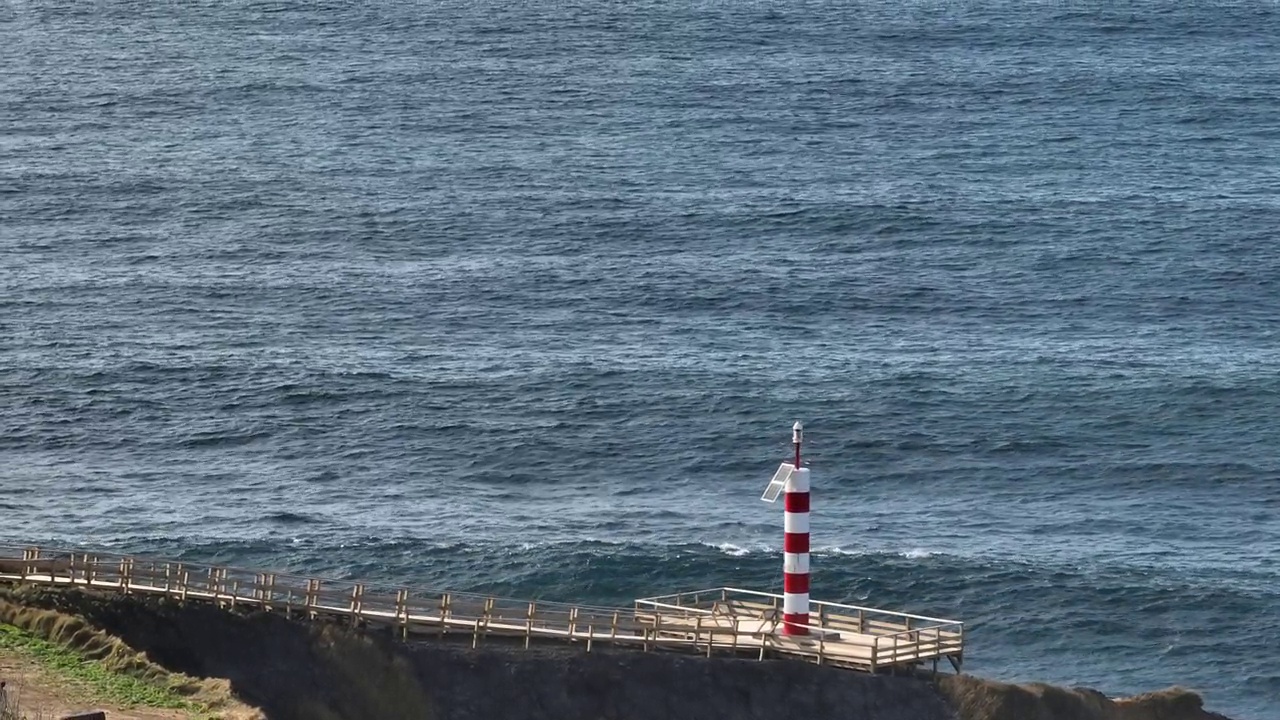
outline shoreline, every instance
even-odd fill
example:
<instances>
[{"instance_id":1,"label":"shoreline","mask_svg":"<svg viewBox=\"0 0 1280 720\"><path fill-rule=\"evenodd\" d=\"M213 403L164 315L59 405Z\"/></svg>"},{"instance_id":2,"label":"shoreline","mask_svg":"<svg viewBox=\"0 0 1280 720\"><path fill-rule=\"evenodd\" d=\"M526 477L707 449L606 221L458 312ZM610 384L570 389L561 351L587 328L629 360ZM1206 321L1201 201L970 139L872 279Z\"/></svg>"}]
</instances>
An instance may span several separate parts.
<instances>
[{"instance_id":1,"label":"shoreline","mask_svg":"<svg viewBox=\"0 0 1280 720\"><path fill-rule=\"evenodd\" d=\"M917 676L874 675L779 659L763 661L610 648L589 653L570 645L536 645L526 650L517 642L489 642L475 649L462 637L399 642L384 631L367 631L328 621L309 622L251 608L229 608L83 589L54 589L0 585L0 625L18 623L52 643L88 637L109 638L141 661L120 666L131 676L159 667L170 677L212 677L242 713L256 707L266 720L322 719L534 720L553 717L563 720L688 720L711 717L778 719L801 713L816 720L856 717L860 720L1024 720L1042 717L1073 720L1230 720L1203 710L1201 698L1190 691L1171 689L1114 701L1093 690L999 683L967 675ZM252 717L210 714L206 717Z\"/></svg>"}]
</instances>

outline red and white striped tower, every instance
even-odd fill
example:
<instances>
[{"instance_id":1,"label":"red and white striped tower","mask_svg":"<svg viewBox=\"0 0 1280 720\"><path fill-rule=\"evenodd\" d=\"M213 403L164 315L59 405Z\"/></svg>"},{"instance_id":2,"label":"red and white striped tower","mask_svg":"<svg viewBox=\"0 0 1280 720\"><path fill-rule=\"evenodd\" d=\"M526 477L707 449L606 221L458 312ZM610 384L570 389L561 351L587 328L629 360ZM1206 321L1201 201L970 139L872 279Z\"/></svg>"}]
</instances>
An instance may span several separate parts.
<instances>
[{"instance_id":1,"label":"red and white striped tower","mask_svg":"<svg viewBox=\"0 0 1280 720\"><path fill-rule=\"evenodd\" d=\"M801 449L803 434L802 424L798 421L793 425L794 471L787 475L784 488L784 564L783 635L808 635L809 621L810 559L810 525L809 521L810 499L810 486L809 469L801 466Z\"/></svg>"},{"instance_id":2,"label":"red and white striped tower","mask_svg":"<svg viewBox=\"0 0 1280 720\"><path fill-rule=\"evenodd\" d=\"M809 531L810 489L809 470L801 466L802 424L797 421L793 426L794 463L781 463L760 499L773 504L784 493L784 564L783 635L809 635L810 543Z\"/></svg>"}]
</instances>

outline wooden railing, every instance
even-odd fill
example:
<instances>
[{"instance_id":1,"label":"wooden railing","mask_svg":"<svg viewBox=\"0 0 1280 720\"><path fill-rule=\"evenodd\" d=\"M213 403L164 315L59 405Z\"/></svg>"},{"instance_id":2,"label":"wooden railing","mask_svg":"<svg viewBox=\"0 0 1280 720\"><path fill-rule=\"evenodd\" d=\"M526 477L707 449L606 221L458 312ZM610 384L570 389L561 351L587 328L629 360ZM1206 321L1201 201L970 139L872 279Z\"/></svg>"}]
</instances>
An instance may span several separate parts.
<instances>
[{"instance_id":1,"label":"wooden railing","mask_svg":"<svg viewBox=\"0 0 1280 720\"><path fill-rule=\"evenodd\" d=\"M853 605L811 600L808 630L809 636L816 639L820 648L828 644L847 650L850 645L867 649L870 669L922 662L947 657L958 671L963 658L964 624L959 621ZM780 622L783 595L726 587L721 587L636 600L636 608L655 608L668 612L677 610L750 617L761 617Z\"/></svg>"},{"instance_id":2,"label":"wooden railing","mask_svg":"<svg viewBox=\"0 0 1280 720\"><path fill-rule=\"evenodd\" d=\"M502 638L528 646L533 642L554 641L582 644L588 652L599 642L647 650L666 649L711 655L715 652L766 657L795 657L822 664L871 670L922 663L948 657L958 670L962 655L963 626L956 622L831 603L816 603L812 637L803 640L777 634L781 596L727 588L637 600L631 609L540 601L527 601L463 592L428 593L385 585L253 571L224 566L112 554L0 545L0 581L60 587L83 587L126 594L160 595L182 602L208 602L224 607L276 612L312 619L329 619L353 625L388 628L405 640L435 636L468 639L474 648L487 638Z\"/></svg>"}]
</instances>

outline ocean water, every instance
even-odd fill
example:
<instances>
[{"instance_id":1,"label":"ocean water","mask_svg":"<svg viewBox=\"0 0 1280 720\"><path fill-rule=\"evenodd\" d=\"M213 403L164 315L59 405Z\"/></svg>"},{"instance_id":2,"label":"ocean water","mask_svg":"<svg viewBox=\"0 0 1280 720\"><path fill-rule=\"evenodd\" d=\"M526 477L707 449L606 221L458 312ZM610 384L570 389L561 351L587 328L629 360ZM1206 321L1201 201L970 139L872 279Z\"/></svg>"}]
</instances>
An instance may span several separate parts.
<instances>
[{"instance_id":1,"label":"ocean water","mask_svg":"<svg viewBox=\"0 0 1280 720\"><path fill-rule=\"evenodd\" d=\"M0 1L0 541L82 546L450 589L603 603L721 584L780 590L781 508L757 499L802 419L813 476L814 596L965 619L971 635L966 669L995 678L1089 685L1115 696L1183 683L1238 720L1280 718L1280 248L1280 8L1273 2L905 2L813 0L482 0L315 2L228 0Z\"/></svg>"}]
</instances>

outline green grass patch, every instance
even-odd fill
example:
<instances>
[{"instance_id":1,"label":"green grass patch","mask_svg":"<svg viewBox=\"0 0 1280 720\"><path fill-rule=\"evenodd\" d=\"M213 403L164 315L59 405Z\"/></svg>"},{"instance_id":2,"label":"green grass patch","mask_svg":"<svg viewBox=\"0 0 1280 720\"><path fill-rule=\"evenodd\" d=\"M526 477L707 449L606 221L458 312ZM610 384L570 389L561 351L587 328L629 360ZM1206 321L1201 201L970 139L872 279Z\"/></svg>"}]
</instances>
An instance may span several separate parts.
<instances>
[{"instance_id":1,"label":"green grass patch","mask_svg":"<svg viewBox=\"0 0 1280 720\"><path fill-rule=\"evenodd\" d=\"M45 640L29 632L8 624L0 624L0 649L16 652L33 659L59 677L82 684L100 699L126 707L142 706L186 711L204 717L207 709L182 697L169 688L157 686L131 676L113 672L97 661L82 656L70 649Z\"/></svg>"}]
</instances>

